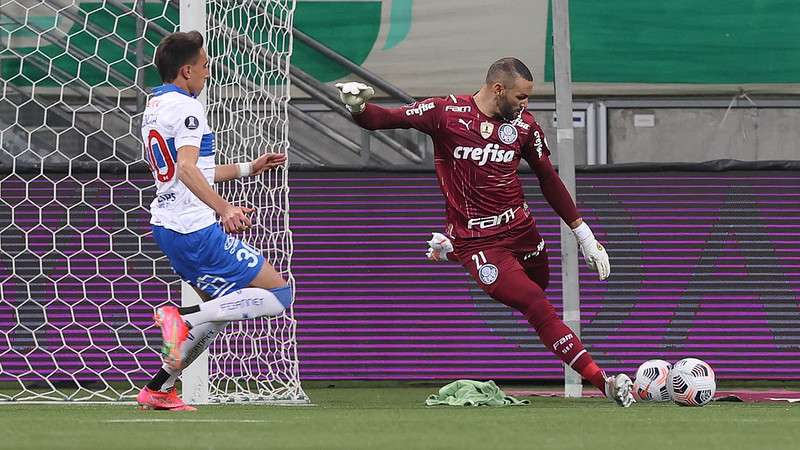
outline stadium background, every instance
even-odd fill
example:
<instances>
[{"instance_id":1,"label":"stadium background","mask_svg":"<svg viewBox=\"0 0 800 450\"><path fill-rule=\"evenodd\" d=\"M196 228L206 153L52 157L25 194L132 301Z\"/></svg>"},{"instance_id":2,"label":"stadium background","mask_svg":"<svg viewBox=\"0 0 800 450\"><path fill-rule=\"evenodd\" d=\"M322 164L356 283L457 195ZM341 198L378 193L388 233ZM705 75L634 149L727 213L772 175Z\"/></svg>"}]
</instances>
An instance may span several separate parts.
<instances>
[{"instance_id":1,"label":"stadium background","mask_svg":"<svg viewBox=\"0 0 800 450\"><path fill-rule=\"evenodd\" d=\"M585 269L581 275L582 329L588 347L604 366L630 372L645 358L697 356L711 363L721 378L792 379L800 377L800 233L796 225L800 217L799 126L800 41L793 25L800 20L800 5L790 1L766 0L733 7L725 2L673 2L671 9L642 8L630 0L609 2L599 11L588 1L572 1L573 75L577 97L576 161L583 164L604 159L612 165L587 165L578 171L578 204L600 239L608 243L615 274L608 283L599 283ZM440 230L443 207L430 166L431 148L412 133L397 133L397 138L414 145L423 158L411 162L376 143L356 156L340 151L329 139L302 122L292 122L291 144L316 150L313 159L290 153L291 223L295 239L293 271L297 280L298 347L302 379L560 379L563 371L519 316L479 293L458 266L428 264L423 258L428 232ZM57 379L59 370L117 360L107 376L143 380L154 368L152 354L130 362L128 352L112 345L117 334L125 345L158 338L142 332L152 309L138 297L175 298L178 285L165 263L133 265L126 251L147 238L146 211L139 204L150 178L143 163L131 179L144 190L117 191L113 185L99 184L81 193L87 213L113 196L116 207L102 212L103 224L76 221L61 235L52 232L67 213L55 206L42 213L29 200L68 202L76 187L55 185L38 174L37 155L51 143L31 126L43 112L34 105L24 108L0 99L3 138L0 222L0 282L3 288L0 328L8 330L0 344L3 363L0 379L29 372L25 358L43 361L42 370ZM537 90L532 108L549 135L553 136L551 21L546 0L498 3L503 15L486 15L485 1L298 1L295 26L416 97L476 91L488 64L499 56L516 55L536 68ZM80 301L88 292L106 309L103 315L138 325L127 334L108 321L102 328L76 329L77 342L93 342L101 350L79 354L59 347L37 356L35 346L59 337L44 321L43 309L28 297L52 298L57 285L62 296ZM557 219L539 196L532 174L524 174L528 197L547 242L553 267L549 297L559 304L560 282ZM312 50L297 43L292 62L324 82L353 78L348 71L327 64ZM358 141L362 132L298 90L293 104ZM0 59L3 82L23 89L28 79L12 54ZM89 150L101 153L112 138L101 135L60 140L64 147L92 140ZM57 284L39 275L43 269L56 273L70 262L72 274ZM109 252L102 265L80 265L86 251ZM96 322L97 307L88 303L77 321ZM141 154L137 142L118 148L131 161ZM755 162L673 165L731 159ZM19 53L31 36L12 41ZM50 310L51 321L71 316ZM97 2L81 2L81 8L92 11ZM606 141L599 143L599 131L605 122ZM120 292L112 302L103 303L109 292ZM131 273L113 278L116 266ZM54 353L61 363L56 370L50 363ZM51 256L56 246L64 258ZM153 276L173 282L167 287Z\"/></svg>"}]
</instances>

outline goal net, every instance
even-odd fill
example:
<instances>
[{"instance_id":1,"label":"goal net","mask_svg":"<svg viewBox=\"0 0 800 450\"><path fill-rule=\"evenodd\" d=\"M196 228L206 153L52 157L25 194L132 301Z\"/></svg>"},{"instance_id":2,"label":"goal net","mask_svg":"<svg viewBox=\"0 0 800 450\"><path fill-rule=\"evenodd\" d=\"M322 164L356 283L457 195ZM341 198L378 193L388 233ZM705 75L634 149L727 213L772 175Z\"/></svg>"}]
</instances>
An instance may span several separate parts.
<instances>
[{"instance_id":1,"label":"goal net","mask_svg":"<svg viewBox=\"0 0 800 450\"><path fill-rule=\"evenodd\" d=\"M183 14L177 1L147 0L0 0L0 301L0 400L131 400L159 366L160 331L152 324L153 309L162 304L180 304L183 287L151 237L148 208L154 193L152 177L142 157L139 127L147 91L161 83L151 58L163 35L182 29ZM218 164L251 160L264 151L288 151L287 100L293 0L205 1L204 20L212 73L204 95L211 125L217 134ZM293 312L289 310L280 317L231 323L210 347L204 379L211 402L248 401L302 402L308 400L300 387ZM280 169L256 178L226 183L218 189L231 202L257 207L253 228L244 235L291 282L292 239L288 224L287 171Z\"/></svg>"}]
</instances>

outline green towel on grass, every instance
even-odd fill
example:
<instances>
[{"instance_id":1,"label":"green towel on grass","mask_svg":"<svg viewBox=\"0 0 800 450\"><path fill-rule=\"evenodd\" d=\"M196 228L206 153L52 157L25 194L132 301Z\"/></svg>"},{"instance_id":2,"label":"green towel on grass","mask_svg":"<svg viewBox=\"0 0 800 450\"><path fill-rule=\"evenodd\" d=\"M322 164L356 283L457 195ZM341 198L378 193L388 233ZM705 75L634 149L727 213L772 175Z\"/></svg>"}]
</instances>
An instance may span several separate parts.
<instances>
[{"instance_id":1,"label":"green towel on grass","mask_svg":"<svg viewBox=\"0 0 800 450\"><path fill-rule=\"evenodd\" d=\"M526 405L530 403L528 400L519 400L510 396L506 396L502 390L492 381L483 382L471 380L459 380L448 384L440 389L438 395L433 394L428 397L424 403L428 406L442 405L461 406L480 406L484 405L493 406L516 405Z\"/></svg>"}]
</instances>

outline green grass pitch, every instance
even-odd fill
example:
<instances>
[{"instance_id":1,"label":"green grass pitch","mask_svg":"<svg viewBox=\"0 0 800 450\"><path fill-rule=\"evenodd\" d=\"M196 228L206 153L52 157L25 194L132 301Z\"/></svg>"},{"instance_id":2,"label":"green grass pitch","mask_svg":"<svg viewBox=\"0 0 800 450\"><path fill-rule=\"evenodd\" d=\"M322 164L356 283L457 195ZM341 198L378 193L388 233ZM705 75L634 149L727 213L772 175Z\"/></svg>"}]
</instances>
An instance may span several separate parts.
<instances>
[{"instance_id":1,"label":"green grass pitch","mask_svg":"<svg viewBox=\"0 0 800 450\"><path fill-rule=\"evenodd\" d=\"M314 405L299 407L219 405L202 407L196 412L138 411L135 406L113 405L0 405L0 449L407 449L636 449L706 450L721 449L800 449L800 405L776 404L717 403L701 408L689 408L668 404L638 403L626 410L601 399L570 400L532 397L530 405L498 408L424 407L423 401L436 387L307 388Z\"/></svg>"}]
</instances>

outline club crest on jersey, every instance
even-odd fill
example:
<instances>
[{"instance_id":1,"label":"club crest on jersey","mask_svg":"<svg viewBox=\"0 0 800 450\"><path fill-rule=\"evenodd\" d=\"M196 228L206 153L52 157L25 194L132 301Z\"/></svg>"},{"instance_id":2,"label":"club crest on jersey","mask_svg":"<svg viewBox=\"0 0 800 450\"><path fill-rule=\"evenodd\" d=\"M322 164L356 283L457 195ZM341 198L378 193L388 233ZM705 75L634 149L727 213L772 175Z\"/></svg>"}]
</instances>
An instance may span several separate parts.
<instances>
[{"instance_id":1,"label":"club crest on jersey","mask_svg":"<svg viewBox=\"0 0 800 450\"><path fill-rule=\"evenodd\" d=\"M199 122L197 118L193 116L187 116L185 120L185 125L187 129L193 130L198 128L199 126Z\"/></svg>"},{"instance_id":2,"label":"club crest on jersey","mask_svg":"<svg viewBox=\"0 0 800 450\"><path fill-rule=\"evenodd\" d=\"M498 132L498 136L501 141L505 144L509 145L514 143L517 139L518 133L515 127L510 124L504 123L499 127Z\"/></svg>"},{"instance_id":3,"label":"club crest on jersey","mask_svg":"<svg viewBox=\"0 0 800 450\"><path fill-rule=\"evenodd\" d=\"M492 123L488 122L482 122L480 125L480 132L481 136L485 139L487 139L491 136L494 129L494 125Z\"/></svg>"},{"instance_id":4,"label":"club crest on jersey","mask_svg":"<svg viewBox=\"0 0 800 450\"><path fill-rule=\"evenodd\" d=\"M493 283L497 280L499 273L499 269L495 265L491 264L483 264L478 270L478 274L480 279L483 284L489 285Z\"/></svg>"}]
</instances>

